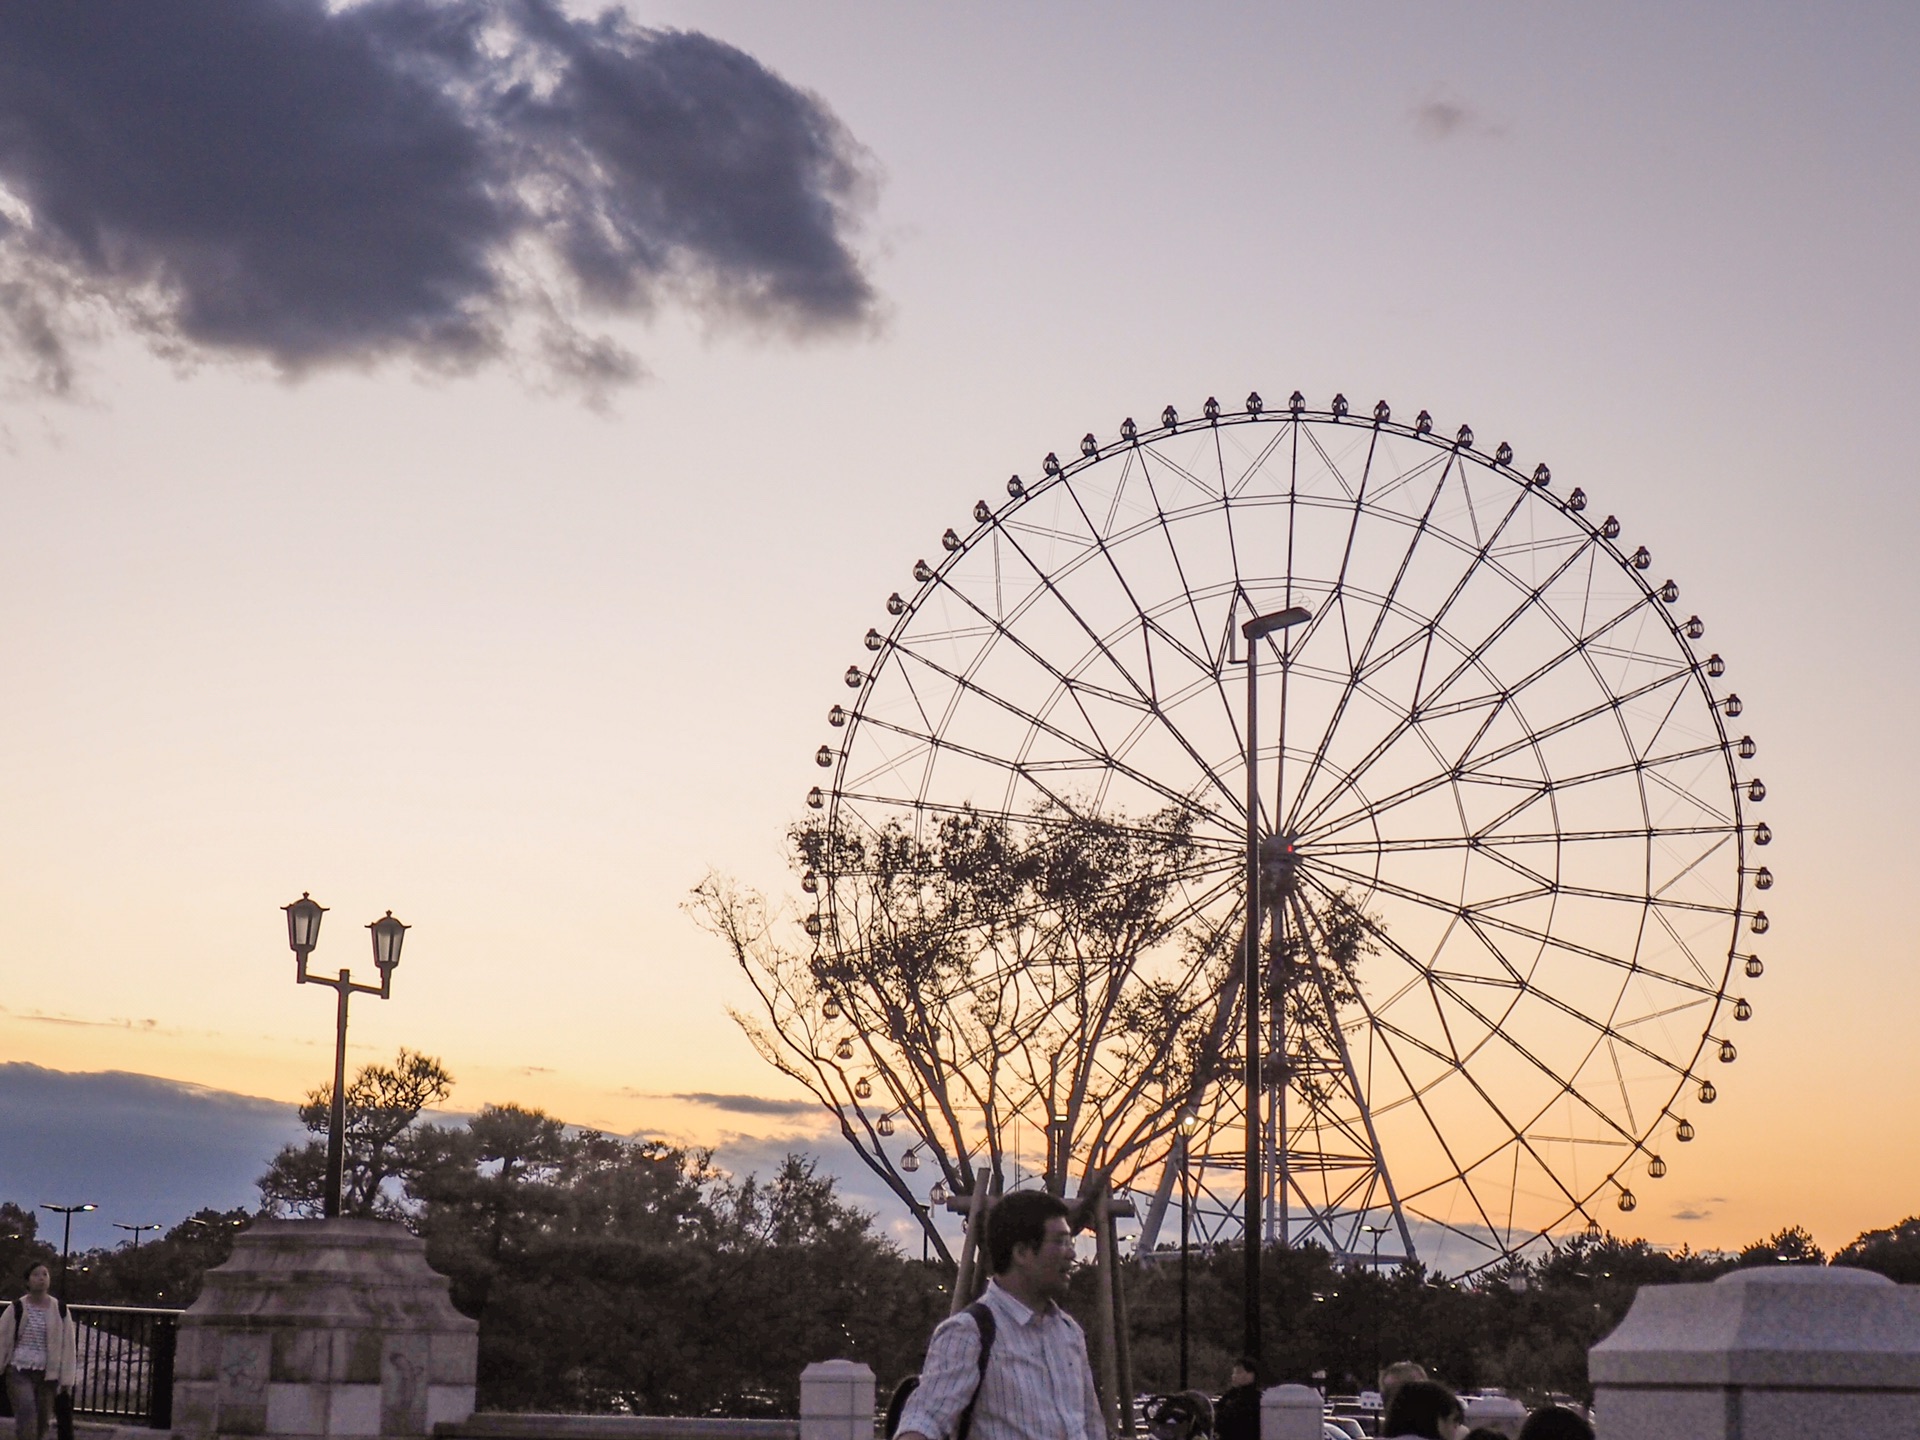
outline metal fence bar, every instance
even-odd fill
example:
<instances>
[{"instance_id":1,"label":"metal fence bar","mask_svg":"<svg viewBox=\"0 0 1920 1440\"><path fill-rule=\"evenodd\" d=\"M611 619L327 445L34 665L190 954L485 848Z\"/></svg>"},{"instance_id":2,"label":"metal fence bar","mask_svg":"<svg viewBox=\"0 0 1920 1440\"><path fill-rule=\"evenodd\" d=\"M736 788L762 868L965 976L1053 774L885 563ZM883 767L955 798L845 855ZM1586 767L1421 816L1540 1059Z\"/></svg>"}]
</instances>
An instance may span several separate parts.
<instances>
[{"instance_id":1,"label":"metal fence bar","mask_svg":"<svg viewBox=\"0 0 1920 1440\"><path fill-rule=\"evenodd\" d=\"M165 1429L171 1426L173 1366L181 1310L76 1304L68 1307L78 1335L79 1378L74 1391L74 1413Z\"/></svg>"}]
</instances>

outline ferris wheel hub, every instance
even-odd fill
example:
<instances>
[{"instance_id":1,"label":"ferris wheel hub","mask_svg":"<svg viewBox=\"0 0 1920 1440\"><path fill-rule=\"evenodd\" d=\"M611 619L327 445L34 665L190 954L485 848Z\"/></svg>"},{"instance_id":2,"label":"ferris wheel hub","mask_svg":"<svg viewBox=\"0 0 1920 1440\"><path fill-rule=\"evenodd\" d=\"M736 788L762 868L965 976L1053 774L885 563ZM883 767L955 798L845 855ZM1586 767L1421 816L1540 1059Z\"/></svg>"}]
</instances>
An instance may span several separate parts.
<instances>
[{"instance_id":1,"label":"ferris wheel hub","mask_svg":"<svg viewBox=\"0 0 1920 1440\"><path fill-rule=\"evenodd\" d=\"M1259 844L1262 888L1278 895L1290 894L1293 888L1295 871L1300 857L1297 836L1291 832L1263 836Z\"/></svg>"}]
</instances>

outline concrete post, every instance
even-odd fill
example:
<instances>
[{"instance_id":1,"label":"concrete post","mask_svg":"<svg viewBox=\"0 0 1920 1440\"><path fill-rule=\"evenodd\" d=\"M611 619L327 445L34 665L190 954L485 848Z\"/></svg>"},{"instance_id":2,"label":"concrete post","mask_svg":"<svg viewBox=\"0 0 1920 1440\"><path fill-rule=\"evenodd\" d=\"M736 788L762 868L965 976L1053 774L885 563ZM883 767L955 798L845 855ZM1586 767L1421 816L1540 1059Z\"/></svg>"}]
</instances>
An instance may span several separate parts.
<instances>
[{"instance_id":1,"label":"concrete post","mask_svg":"<svg viewBox=\"0 0 1920 1440\"><path fill-rule=\"evenodd\" d=\"M1596 1391L1595 1427L1610 1440L1796 1440L1815 1435L1872 1435L1878 1440L1920 1440L1920 1286L1899 1286L1872 1272L1840 1267L1781 1266L1739 1270L1710 1283L1643 1287L1620 1326L1590 1351L1589 1372Z\"/></svg>"},{"instance_id":2,"label":"concrete post","mask_svg":"<svg viewBox=\"0 0 1920 1440\"><path fill-rule=\"evenodd\" d=\"M865 1363L836 1359L808 1365L800 1376L800 1440L875 1440L875 1376Z\"/></svg>"},{"instance_id":3,"label":"concrete post","mask_svg":"<svg viewBox=\"0 0 1920 1440\"><path fill-rule=\"evenodd\" d=\"M396 1223L336 1218L320 1221L260 1220L237 1237L230 1260L207 1273L201 1295L182 1318L176 1350L173 1421L175 1433L197 1440L228 1436L321 1437L428 1437L438 1423L464 1421L474 1409L478 1324L452 1309L448 1280L427 1266L424 1243Z\"/></svg>"},{"instance_id":4,"label":"concrete post","mask_svg":"<svg viewBox=\"0 0 1920 1440\"><path fill-rule=\"evenodd\" d=\"M1285 1384L1264 1389L1261 1397L1260 1440L1323 1440L1324 1401L1321 1393L1312 1387L1296 1384Z\"/></svg>"}]
</instances>

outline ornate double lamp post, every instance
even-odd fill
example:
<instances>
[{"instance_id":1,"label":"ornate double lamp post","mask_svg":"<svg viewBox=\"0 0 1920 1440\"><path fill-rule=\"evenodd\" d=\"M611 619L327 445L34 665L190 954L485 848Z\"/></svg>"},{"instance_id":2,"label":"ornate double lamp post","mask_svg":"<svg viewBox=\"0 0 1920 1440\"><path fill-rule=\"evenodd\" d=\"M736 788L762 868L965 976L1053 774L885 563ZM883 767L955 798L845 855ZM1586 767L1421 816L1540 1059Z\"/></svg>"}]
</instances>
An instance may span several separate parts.
<instances>
[{"instance_id":1,"label":"ornate double lamp post","mask_svg":"<svg viewBox=\"0 0 1920 1440\"><path fill-rule=\"evenodd\" d=\"M345 1056L349 1000L352 993L374 994L383 1000L390 998L391 975L398 964L407 925L395 919L391 911L367 926L371 934L375 964L381 974L378 987L354 982L349 968L340 968L335 979L308 972L308 957L316 946L321 919L326 909L304 892L300 899L282 907L287 916L289 946L297 957L297 984L315 983L335 988L337 996L336 1046L328 1140L323 1215L335 1219L341 1212L344 1166L345 1092Z\"/></svg>"}]
</instances>

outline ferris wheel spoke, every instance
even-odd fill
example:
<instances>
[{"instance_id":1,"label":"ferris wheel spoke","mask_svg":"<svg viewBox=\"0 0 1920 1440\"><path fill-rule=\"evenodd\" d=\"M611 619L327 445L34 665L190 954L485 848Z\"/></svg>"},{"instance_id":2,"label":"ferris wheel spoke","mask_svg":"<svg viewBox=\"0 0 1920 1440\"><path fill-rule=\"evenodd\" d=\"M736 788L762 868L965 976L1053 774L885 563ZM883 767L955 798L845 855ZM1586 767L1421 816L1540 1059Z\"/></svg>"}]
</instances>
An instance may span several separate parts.
<instances>
[{"instance_id":1,"label":"ferris wheel spoke","mask_svg":"<svg viewBox=\"0 0 1920 1440\"><path fill-rule=\"evenodd\" d=\"M1193 801L1191 797L1126 764L1119 753L1090 743L976 683L971 677L954 672L904 646L894 647L899 653L910 655L918 663L963 692L1021 721L1035 731L1078 753L1089 766L1113 770L1173 805L1210 820L1217 818L1214 813ZM951 748L974 759L1021 774L1031 767L1004 758L903 729L872 716L861 715L863 722L914 739L921 739L938 748ZM1098 741L1098 731L1088 719L1089 729Z\"/></svg>"},{"instance_id":2,"label":"ferris wheel spoke","mask_svg":"<svg viewBox=\"0 0 1920 1440\"><path fill-rule=\"evenodd\" d=\"M1431 520L1455 460L1450 454L1442 468L1417 523L1412 526L1410 538L1389 586L1380 599L1371 628L1356 659L1350 662L1347 680L1336 700L1303 778L1297 783L1295 802L1286 827L1296 831L1302 826L1297 806L1310 791L1357 690L1370 669L1374 648L1390 616L1396 614L1399 592L1408 575L1421 540L1431 532ZM1414 641L1417 630L1389 649L1396 655ZM1355 517L1353 533L1357 532L1357 504ZM1390 517L1401 524L1401 517Z\"/></svg>"},{"instance_id":3,"label":"ferris wheel spoke","mask_svg":"<svg viewBox=\"0 0 1920 1440\"><path fill-rule=\"evenodd\" d=\"M1472 760L1465 750L1427 776L1375 801L1360 800L1359 805L1329 819L1327 809L1343 794L1356 790L1358 778L1384 755L1389 746L1417 729L1412 725L1400 725L1373 750L1295 826L1302 837L1320 833L1335 833L1463 779L1535 790L1541 793L1644 770L1650 765L1673 764L1720 752L1724 746L1711 742L1649 761L1623 762L1560 778L1511 775L1491 768L1524 752L1538 751L1546 741L1560 738L1586 724L1607 721L1623 707L1683 677L1685 671L1654 678L1633 690L1596 703L1582 711L1525 733ZM1482 702L1505 704L1511 696L1488 696Z\"/></svg>"},{"instance_id":4,"label":"ferris wheel spoke","mask_svg":"<svg viewBox=\"0 0 1920 1440\"><path fill-rule=\"evenodd\" d=\"M1327 872L1354 886L1402 899L1431 911L1468 924L1482 924L1566 956L1587 959L1630 974L1650 975L1666 983L1699 990L1703 994L1718 995L1711 987L1695 987L1691 981L1656 970L1644 958L1618 956L1595 947L1585 946L1502 915L1486 901L1467 906L1433 896L1420 890L1345 867L1325 863L1316 855L1314 865L1301 867L1299 872L1328 895L1338 894L1319 872ZM1653 907L1645 897L1605 891L1592 891L1590 896L1652 911ZM1496 961L1505 967L1509 963L1495 951ZM1525 986L1525 979L1513 971L1514 979ZM1556 887L1559 894L1570 893L1568 887Z\"/></svg>"},{"instance_id":5,"label":"ferris wheel spoke","mask_svg":"<svg viewBox=\"0 0 1920 1440\"><path fill-rule=\"evenodd\" d=\"M1362 912L1356 916L1378 944L1397 954L1407 965L1426 974L1430 991L1435 995L1435 1009L1439 1013L1438 996L1442 994L1464 1013L1485 1029L1487 1043L1498 1040L1507 1050L1541 1075L1552 1086L1556 1097L1563 1095L1573 1098L1605 1128L1614 1132L1628 1148L1638 1148L1639 1140L1619 1125L1618 1121L1585 1095L1572 1080L1561 1075L1504 1027L1498 1024L1461 992L1458 986L1445 984L1380 926ZM1554 1175L1552 1168L1541 1160L1522 1131L1518 1129L1460 1060L1456 1059L1457 1072L1507 1128L1515 1142L1527 1146L1545 1174ZM1592 1018L1535 987L1528 987L1528 993L1545 1000L1570 1018L1577 1019L1599 1031L1596 1046L1603 1038L1624 1039L1609 1026L1595 1022ZM1392 1024L1367 1009L1369 1023L1377 1028ZM1631 1047L1664 1065L1669 1065L1662 1058L1626 1040ZM1506 963L1495 947L1488 946L1500 964ZM1366 1002L1363 994L1358 1002L1365 1010ZM1440 1015L1441 1025L1445 1028L1444 1015ZM1570 1192L1566 1192L1569 1200L1575 1199Z\"/></svg>"},{"instance_id":6,"label":"ferris wheel spoke","mask_svg":"<svg viewBox=\"0 0 1920 1440\"><path fill-rule=\"evenodd\" d=\"M1427 1091L1412 1077L1400 1055L1387 1040L1386 1033L1378 1019L1369 1009L1364 994L1355 1001L1366 1015L1371 1036L1386 1053L1388 1061L1405 1090L1405 1094L1425 1123L1436 1144L1456 1175L1464 1177L1467 1172L1445 1130L1434 1115L1427 1098ZM1492 1229L1492 1217L1486 1213L1476 1192L1467 1185L1468 1197L1486 1224ZM1416 1190L1408 1193L1409 1199L1420 1192Z\"/></svg>"},{"instance_id":7,"label":"ferris wheel spoke","mask_svg":"<svg viewBox=\"0 0 1920 1440\"><path fill-rule=\"evenodd\" d=\"M1221 792L1226 803L1235 808L1241 806L1228 791L1223 779L1208 764L1192 741L1122 663L1107 644L1037 564L1022 550L1022 559L1040 576L1045 587L1092 645L1134 691L1138 703L1153 712L1170 738L1184 751L1191 762Z\"/></svg>"},{"instance_id":8,"label":"ferris wheel spoke","mask_svg":"<svg viewBox=\"0 0 1920 1440\"><path fill-rule=\"evenodd\" d=\"M1524 599L1475 646L1454 642L1460 657L1453 670L1435 685L1424 705L1416 693L1403 708L1403 718L1349 774L1356 780L1408 730L1424 721L1498 703L1510 704L1542 679L1558 672L1561 667L1595 649L1598 641L1645 608L1650 596L1641 596L1592 630L1575 632L1549 610L1543 611L1568 641L1510 684L1496 685L1487 692L1440 700L1460 679L1482 666L1487 650L1521 617L1540 604L1542 598L1598 538L1595 533L1547 579L1526 590ZM1599 687L1609 698L1575 718L1582 719L1615 711L1619 704L1691 672L1691 664L1685 664L1625 695L1616 695L1602 680ZM1507 750L1526 747L1532 736L1513 741ZM1405 642L1384 660L1390 662L1407 648ZM1636 659L1646 659L1638 651L1621 653Z\"/></svg>"},{"instance_id":9,"label":"ferris wheel spoke","mask_svg":"<svg viewBox=\"0 0 1920 1440\"><path fill-rule=\"evenodd\" d=\"M1522 975L1487 932L1495 930L1543 949L1594 960L1624 972L1623 982L1634 977L1648 978L1708 1000L1718 1000L1718 989L1658 970L1642 959L1623 959L1589 947L1582 947L1511 919L1474 908L1449 905L1411 891L1400 890L1399 896L1425 905L1465 926L1505 977L1488 976L1475 981L1535 998L1597 1033L1610 1033L1608 1022L1580 1011ZM1413 968L1415 977L1444 983L1449 994L1464 999L1455 982L1444 977L1464 972L1440 970L1435 964L1419 961L1395 941L1389 949ZM1684 1074L1684 1068L1648 1050L1646 1057L1677 1074ZM1329 894L1336 893L1316 878L1311 882ZM1378 926L1369 925L1369 931L1380 934Z\"/></svg>"},{"instance_id":10,"label":"ferris wheel spoke","mask_svg":"<svg viewBox=\"0 0 1920 1440\"><path fill-rule=\"evenodd\" d=\"M1514 683L1422 707L1416 696L1403 708L1400 717L1340 779L1306 811L1297 811L1291 829L1301 833L1318 824L1328 808L1351 790L1410 733L1417 733L1424 722L1487 706L1492 713L1511 706L1531 686L1582 654L1583 641L1576 639ZM1511 742L1479 761L1484 765L1535 745L1539 739L1586 720L1613 714L1621 703L1671 682L1675 675L1664 675L1626 696L1615 695L1602 681L1601 690L1609 697L1550 730L1531 733ZM1471 648L1462 646L1462 658L1453 671L1434 687L1430 697L1443 696L1460 678L1484 662L1485 653L1504 630L1504 626ZM1644 606L1642 599L1602 626L1603 633ZM1510 617L1506 625L1532 605L1545 590L1545 584ZM1472 743L1483 737L1495 716L1491 713ZM1295 806L1306 804L1307 790L1302 787ZM1428 784L1444 783L1448 777L1436 774ZM1467 754L1463 753L1455 764L1464 764ZM1409 648L1403 644L1392 659ZM1690 668L1673 674L1690 674Z\"/></svg>"},{"instance_id":11,"label":"ferris wheel spoke","mask_svg":"<svg viewBox=\"0 0 1920 1440\"><path fill-rule=\"evenodd\" d=\"M1152 468L1142 460L1141 466L1144 482L1152 499L1158 529L1177 579L1182 607L1194 625L1197 649L1190 654L1196 668L1217 679L1221 661L1209 648L1213 643L1206 623L1201 614L1195 589L1174 537L1172 526L1153 476Z\"/></svg>"}]
</instances>

